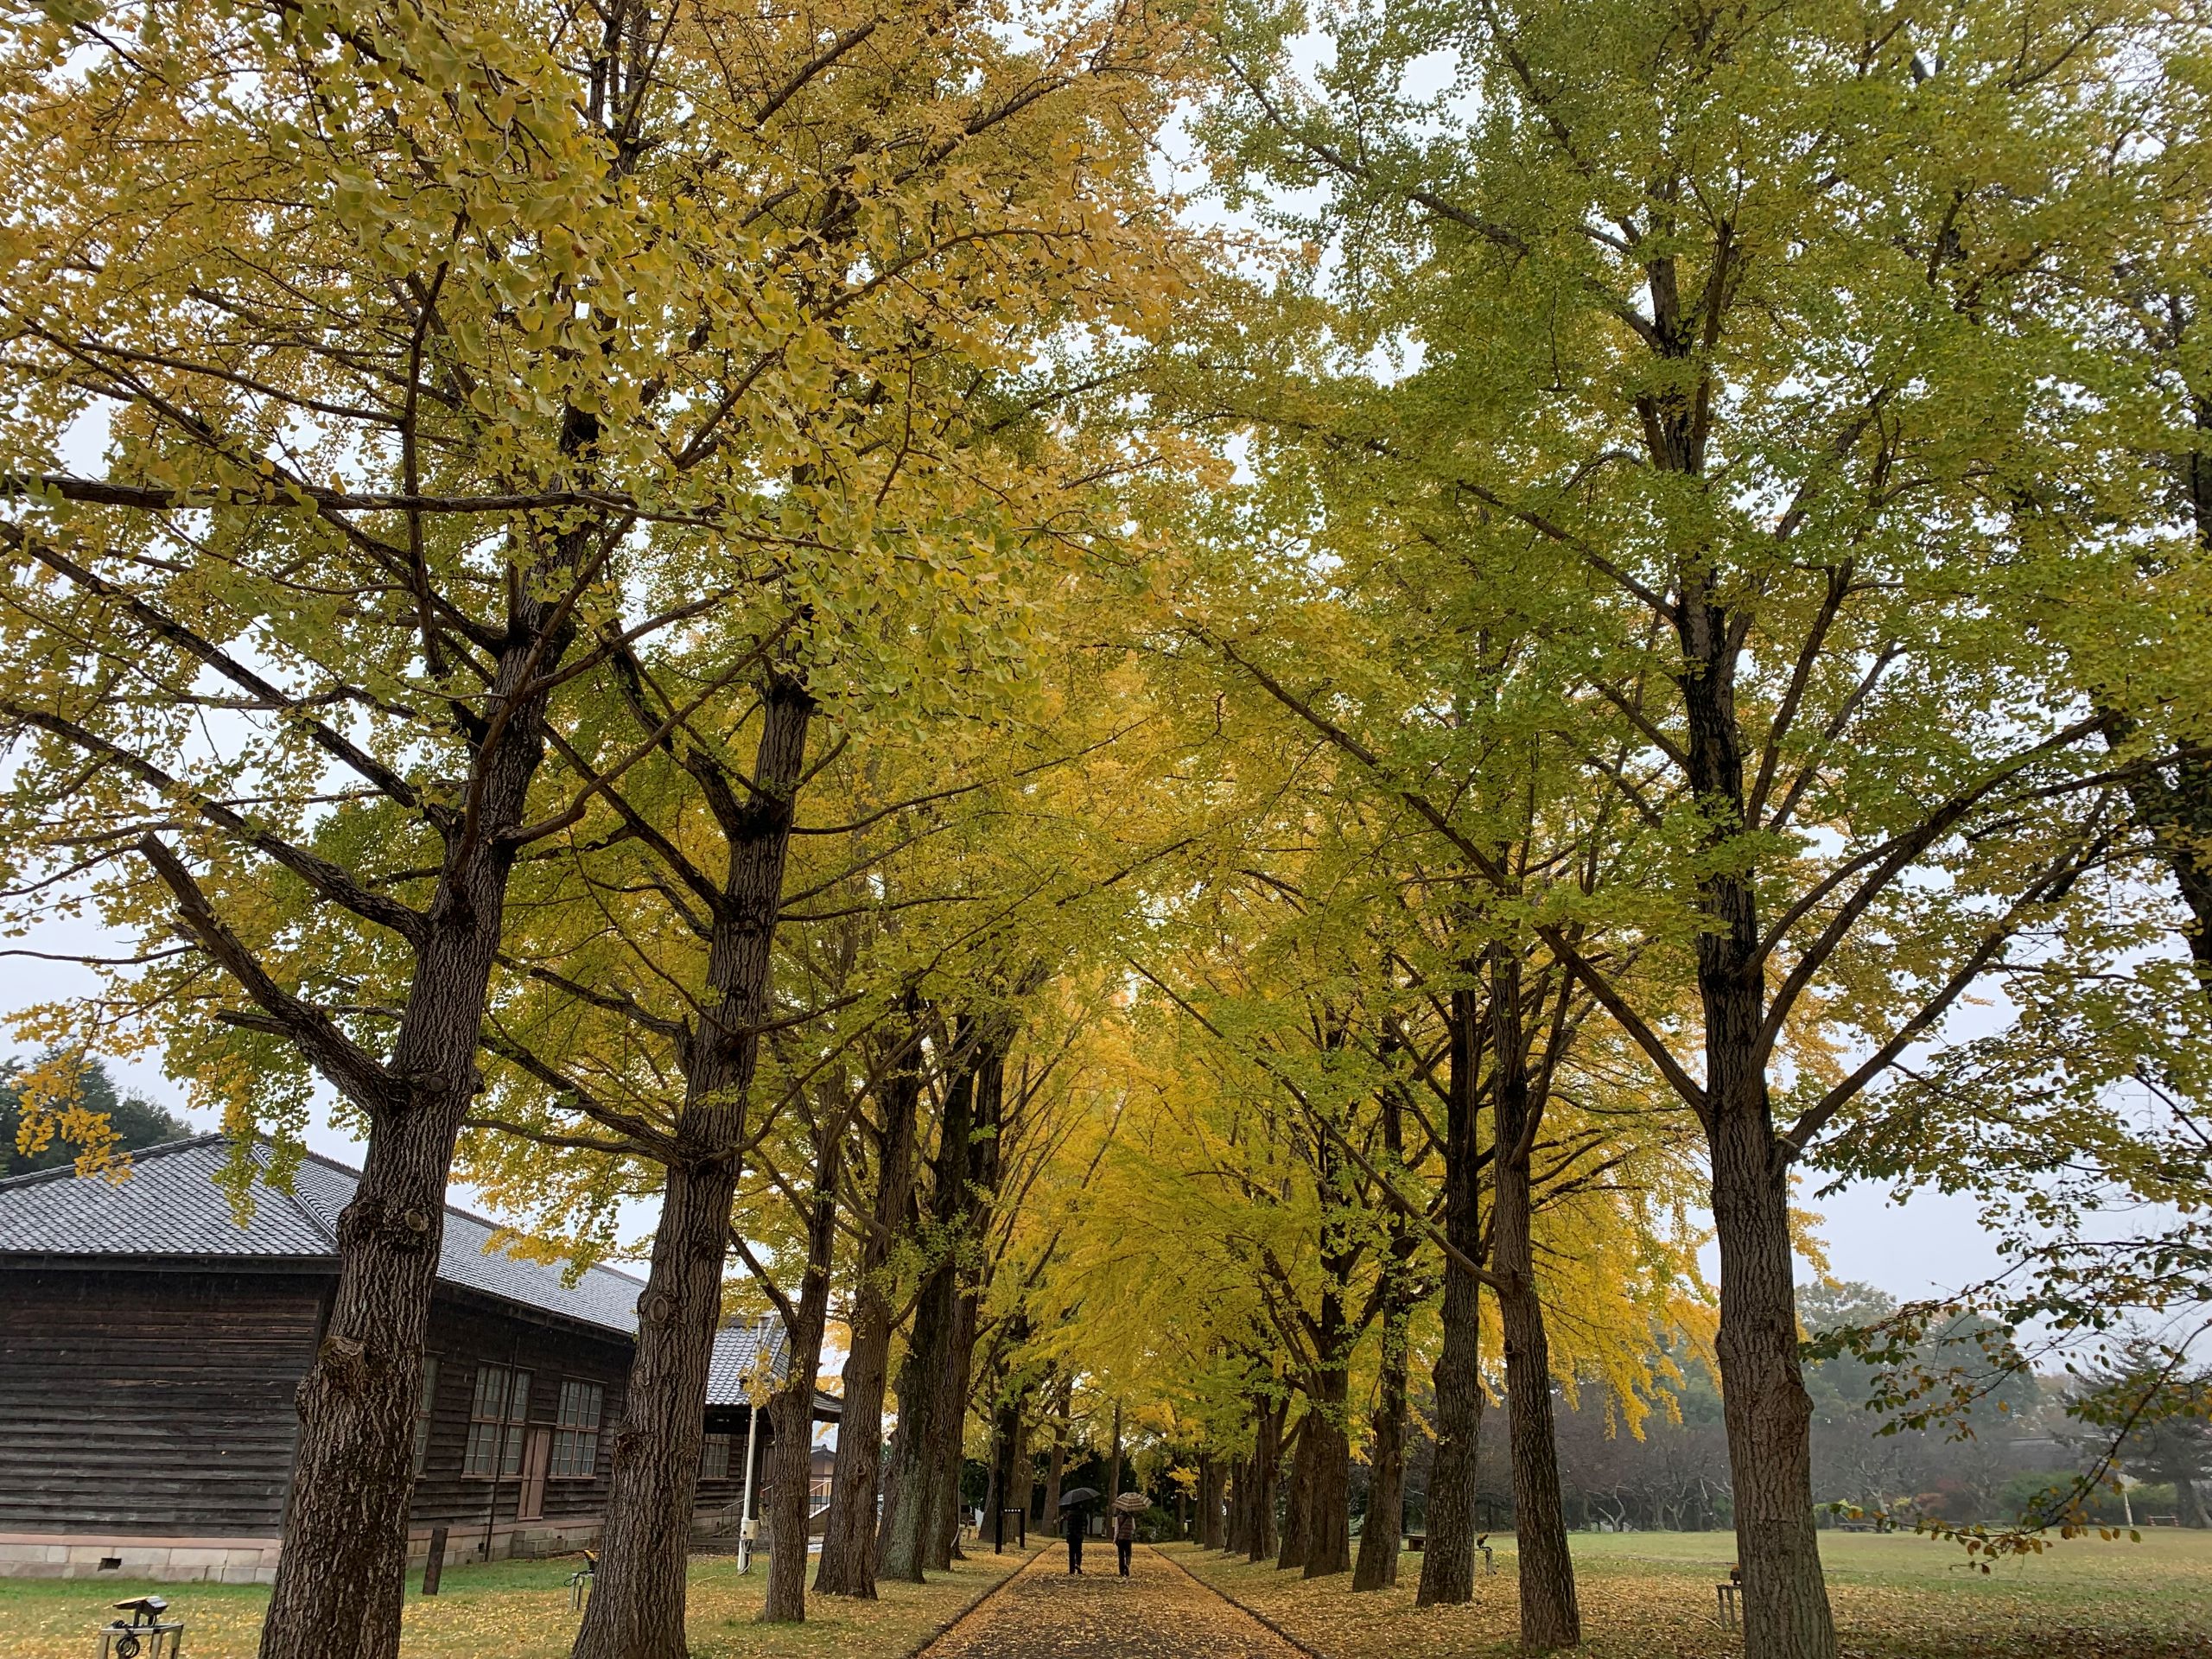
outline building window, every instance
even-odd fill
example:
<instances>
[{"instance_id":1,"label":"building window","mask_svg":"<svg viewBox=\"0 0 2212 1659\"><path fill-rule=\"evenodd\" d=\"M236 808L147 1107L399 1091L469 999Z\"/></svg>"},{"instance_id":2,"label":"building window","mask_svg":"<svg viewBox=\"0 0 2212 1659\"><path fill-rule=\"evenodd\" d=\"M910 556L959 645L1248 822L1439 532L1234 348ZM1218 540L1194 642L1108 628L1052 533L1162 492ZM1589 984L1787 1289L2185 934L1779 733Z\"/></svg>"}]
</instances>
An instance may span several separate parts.
<instances>
[{"instance_id":1,"label":"building window","mask_svg":"<svg viewBox=\"0 0 2212 1659\"><path fill-rule=\"evenodd\" d=\"M733 1437L727 1433L709 1433L704 1437L700 1478L706 1480L727 1480L729 1477Z\"/></svg>"},{"instance_id":2,"label":"building window","mask_svg":"<svg viewBox=\"0 0 2212 1659\"><path fill-rule=\"evenodd\" d=\"M426 1356L423 1360L421 1382L414 1422L412 1471L418 1478L425 1467L436 1393L438 1363L435 1357Z\"/></svg>"},{"instance_id":3,"label":"building window","mask_svg":"<svg viewBox=\"0 0 2212 1659\"><path fill-rule=\"evenodd\" d=\"M595 1477L604 1389L598 1384L571 1381L563 1382L550 1474L556 1478L590 1479Z\"/></svg>"},{"instance_id":4,"label":"building window","mask_svg":"<svg viewBox=\"0 0 2212 1659\"><path fill-rule=\"evenodd\" d=\"M520 1471L524 1424L527 1417L531 1372L485 1364L478 1368L463 1471L466 1476L483 1478L512 1478Z\"/></svg>"}]
</instances>

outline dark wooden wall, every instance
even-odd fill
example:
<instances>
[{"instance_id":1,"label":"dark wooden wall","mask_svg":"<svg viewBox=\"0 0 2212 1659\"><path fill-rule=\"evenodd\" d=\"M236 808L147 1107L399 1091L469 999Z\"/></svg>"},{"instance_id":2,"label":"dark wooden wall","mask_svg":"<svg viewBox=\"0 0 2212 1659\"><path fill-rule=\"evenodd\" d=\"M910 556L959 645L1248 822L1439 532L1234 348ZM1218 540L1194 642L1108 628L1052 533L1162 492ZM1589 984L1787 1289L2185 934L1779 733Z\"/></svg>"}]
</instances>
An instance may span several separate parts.
<instances>
[{"instance_id":1,"label":"dark wooden wall","mask_svg":"<svg viewBox=\"0 0 2212 1659\"><path fill-rule=\"evenodd\" d=\"M281 1525L296 1423L293 1394L312 1357L329 1274L0 1266L0 1529L48 1533L111 1528L147 1535L275 1536Z\"/></svg>"},{"instance_id":2,"label":"dark wooden wall","mask_svg":"<svg viewBox=\"0 0 2212 1659\"><path fill-rule=\"evenodd\" d=\"M550 1427L557 1420L562 1381L597 1382L604 1390L596 1469L592 1479L549 1478L540 1519L546 1523L600 1515L605 1507L613 1433L620 1422L633 1345L626 1335L510 1313L496 1300L442 1286L434 1301L426 1351L438 1359L435 1407L423 1468L416 1484L410 1517L415 1526L448 1525L457 1545L467 1541L469 1528L502 1527L515 1519L522 1484L517 1477L493 1481L462 1474L478 1365L519 1368L532 1373L526 1421Z\"/></svg>"},{"instance_id":3,"label":"dark wooden wall","mask_svg":"<svg viewBox=\"0 0 2212 1659\"><path fill-rule=\"evenodd\" d=\"M716 1479L702 1476L697 1484L696 1508L700 1516L717 1515L738 1503L743 1491L748 1408L709 1406L706 1411L706 1432L731 1436L728 1478ZM765 1408L760 1414L753 1484L754 1494L753 1510L756 1516L761 1512L761 1493L773 1437L771 1421Z\"/></svg>"}]
</instances>

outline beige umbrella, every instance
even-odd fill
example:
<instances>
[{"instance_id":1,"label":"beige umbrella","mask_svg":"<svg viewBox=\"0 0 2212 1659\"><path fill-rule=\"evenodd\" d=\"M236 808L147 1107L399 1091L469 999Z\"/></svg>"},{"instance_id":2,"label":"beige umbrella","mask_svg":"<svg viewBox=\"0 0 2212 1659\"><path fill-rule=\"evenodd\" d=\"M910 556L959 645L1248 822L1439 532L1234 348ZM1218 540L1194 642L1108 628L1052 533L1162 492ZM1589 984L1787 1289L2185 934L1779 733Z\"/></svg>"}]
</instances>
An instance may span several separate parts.
<instances>
[{"instance_id":1,"label":"beige umbrella","mask_svg":"<svg viewBox=\"0 0 2212 1659\"><path fill-rule=\"evenodd\" d=\"M1113 1500L1113 1507L1116 1511L1134 1513L1143 1511L1150 1507L1150 1501L1147 1495L1140 1491L1131 1491L1120 1494Z\"/></svg>"}]
</instances>

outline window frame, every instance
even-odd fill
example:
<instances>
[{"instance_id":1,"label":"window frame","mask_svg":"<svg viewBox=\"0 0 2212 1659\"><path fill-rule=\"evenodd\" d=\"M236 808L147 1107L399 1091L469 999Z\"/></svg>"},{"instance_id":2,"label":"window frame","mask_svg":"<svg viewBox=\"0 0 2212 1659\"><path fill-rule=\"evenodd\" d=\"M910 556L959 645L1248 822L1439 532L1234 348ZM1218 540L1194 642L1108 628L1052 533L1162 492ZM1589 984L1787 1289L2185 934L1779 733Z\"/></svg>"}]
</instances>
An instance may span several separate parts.
<instances>
[{"instance_id":1,"label":"window frame","mask_svg":"<svg viewBox=\"0 0 2212 1659\"><path fill-rule=\"evenodd\" d=\"M411 1468L412 1478L419 1479L425 1471L437 1400L439 1362L435 1355L426 1354L423 1357L414 1419Z\"/></svg>"},{"instance_id":2,"label":"window frame","mask_svg":"<svg viewBox=\"0 0 2212 1659\"><path fill-rule=\"evenodd\" d=\"M562 1378L557 1400L552 1446L548 1465L548 1479L588 1482L598 1478L599 1445L604 1424L605 1384L583 1378Z\"/></svg>"},{"instance_id":3,"label":"window frame","mask_svg":"<svg viewBox=\"0 0 2212 1659\"><path fill-rule=\"evenodd\" d=\"M464 1478L495 1481L517 1478L520 1475L532 1375L529 1369L491 1363L478 1364L462 1471ZM489 1387L497 1398L487 1398L487 1382L495 1377L499 1380ZM483 1455L488 1444L490 1456Z\"/></svg>"},{"instance_id":4,"label":"window frame","mask_svg":"<svg viewBox=\"0 0 2212 1659\"><path fill-rule=\"evenodd\" d=\"M730 1469L734 1436L728 1433L709 1432L702 1439L700 1479L726 1481L731 1478Z\"/></svg>"}]
</instances>

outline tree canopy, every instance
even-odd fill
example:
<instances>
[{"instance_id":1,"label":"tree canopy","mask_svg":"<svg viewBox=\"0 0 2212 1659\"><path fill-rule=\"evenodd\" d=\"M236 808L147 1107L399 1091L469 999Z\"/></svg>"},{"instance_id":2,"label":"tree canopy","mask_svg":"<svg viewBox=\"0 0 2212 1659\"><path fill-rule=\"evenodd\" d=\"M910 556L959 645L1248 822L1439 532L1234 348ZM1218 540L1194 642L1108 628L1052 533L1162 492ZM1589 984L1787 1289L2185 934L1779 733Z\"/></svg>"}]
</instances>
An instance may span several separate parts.
<instances>
[{"instance_id":1,"label":"tree canopy","mask_svg":"<svg viewBox=\"0 0 2212 1659\"><path fill-rule=\"evenodd\" d=\"M92 921L96 989L18 1015L53 1056L13 1088L16 1157L97 1166L156 1130L86 1056L158 1052L192 1102L292 1153L318 1100L368 1144L331 1328L302 1395L302 1480L264 1652L392 1653L423 1323L447 1181L468 1181L547 1259L645 1262L638 1353L580 1659L679 1659L683 1544L714 1328L732 1310L776 1313L796 1361L771 1410L801 1459L817 1372L842 1367L838 1481L813 1594L861 1595L950 1560L969 1458L1024 1506L1084 1449L1190 1503L1201 1539L1372 1590L1393 1581L1410 1466L1424 1469L1423 1602L1471 1597L1487 1411L1503 1419L1526 1647L1572 1647L1586 1628L1566 1541L1578 1437L1700 1424L1722 1448L1754 1656L1831 1659L1815 1497L1884 1504L1987 1555L2087 1527L2115 1471L2200 1478L2212 992L2212 371L2205 364L2207 20L2148 0L1641 5L1620 0L1348 0L1339 6L862 5L56 0L5 22L0 142L16 192L0 228L1 889L9 930ZM1869 1400L1915 1435L2056 1409L2102 1444L2077 1478L2003 1516L1913 1510L1895 1470L1840 1479L1821 1435ZM2007 1256L2003 1277L1900 1306L1823 1282L1814 1193L1834 1179L1972 1193ZM2056 1404L2035 1369L2102 1337L2109 1363ZM764 1616L805 1617L805 1560L784 1552ZM804 1528L803 1463L785 1463L774 1523Z\"/></svg>"}]
</instances>

